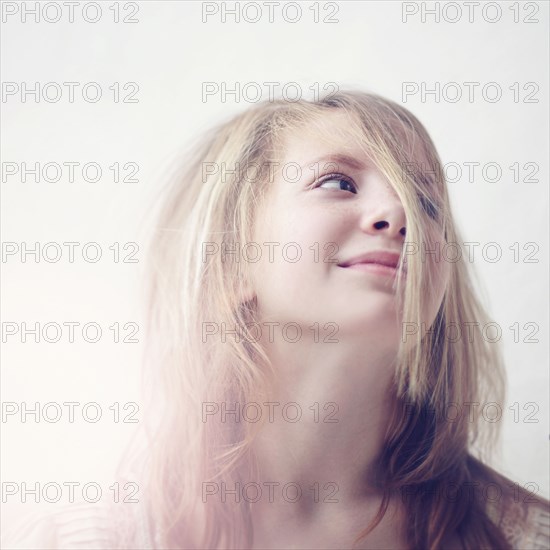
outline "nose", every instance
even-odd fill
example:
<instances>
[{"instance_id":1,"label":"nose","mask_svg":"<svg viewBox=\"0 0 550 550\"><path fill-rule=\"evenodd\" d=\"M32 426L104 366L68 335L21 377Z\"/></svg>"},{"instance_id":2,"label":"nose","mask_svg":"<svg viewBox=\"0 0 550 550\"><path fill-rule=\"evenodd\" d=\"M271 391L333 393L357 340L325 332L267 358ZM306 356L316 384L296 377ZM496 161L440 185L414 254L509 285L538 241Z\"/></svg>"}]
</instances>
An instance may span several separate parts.
<instances>
[{"instance_id":1,"label":"nose","mask_svg":"<svg viewBox=\"0 0 550 550\"><path fill-rule=\"evenodd\" d=\"M386 189L382 192L378 191L369 197L365 197L365 206L361 220L361 230L372 235L384 235L390 238L403 238L406 234L406 219L404 210L399 199L393 190Z\"/></svg>"},{"instance_id":2,"label":"nose","mask_svg":"<svg viewBox=\"0 0 550 550\"><path fill-rule=\"evenodd\" d=\"M372 223L372 233L384 233L393 238L399 235L404 237L406 234L406 228L404 220L404 215L403 217L397 214L389 213L379 220Z\"/></svg>"}]
</instances>

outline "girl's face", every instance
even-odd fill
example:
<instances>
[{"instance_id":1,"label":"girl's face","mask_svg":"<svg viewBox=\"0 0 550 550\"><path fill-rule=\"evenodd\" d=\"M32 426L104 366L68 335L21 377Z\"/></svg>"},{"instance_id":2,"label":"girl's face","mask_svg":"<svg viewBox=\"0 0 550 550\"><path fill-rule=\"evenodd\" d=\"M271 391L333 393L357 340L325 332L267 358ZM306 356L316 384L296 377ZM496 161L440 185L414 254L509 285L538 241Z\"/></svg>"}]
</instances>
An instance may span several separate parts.
<instances>
[{"instance_id":1,"label":"girl's face","mask_svg":"<svg viewBox=\"0 0 550 550\"><path fill-rule=\"evenodd\" d=\"M308 125L297 132L287 134L283 148L283 160L274 172L274 178L256 215L253 239L262 250L261 261L251 264L253 290L257 300L259 318L262 322L299 323L304 336L318 330L319 339L341 340L347 336L360 336L394 352L401 337L401 325L394 286L396 270L374 262L395 263L403 248L407 226L404 209L396 193L354 140L343 112L333 112L324 116L321 123ZM443 296L447 274L442 264L431 303L424 316L428 326L433 322Z\"/></svg>"}]
</instances>

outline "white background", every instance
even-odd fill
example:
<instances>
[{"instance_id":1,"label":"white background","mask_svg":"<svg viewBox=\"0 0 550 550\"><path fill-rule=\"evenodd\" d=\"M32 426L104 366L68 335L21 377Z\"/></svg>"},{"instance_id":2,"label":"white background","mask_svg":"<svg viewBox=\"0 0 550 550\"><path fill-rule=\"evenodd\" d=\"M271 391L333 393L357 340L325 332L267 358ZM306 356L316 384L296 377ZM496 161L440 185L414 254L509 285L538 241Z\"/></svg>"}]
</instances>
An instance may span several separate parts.
<instances>
[{"instance_id":1,"label":"white background","mask_svg":"<svg viewBox=\"0 0 550 550\"><path fill-rule=\"evenodd\" d=\"M470 23L467 7L458 3L463 15L453 24L457 9L440 2L440 22L432 15L421 16L422 3L361 1L319 4L321 22L315 23L312 2L300 2L302 16L294 23L285 21L279 4L272 24L265 4L259 23L235 22L235 15L222 22L220 12L203 22L202 2L154 1L137 3L136 23L114 23L113 2L99 2L103 13L97 23L84 22L82 7L76 7L72 24L65 6L60 22L22 20L22 4L13 16L4 2L1 44L1 79L5 83L79 82L74 103L70 103L66 86L61 100L52 103L19 94L2 97L2 162L99 162L104 172L98 183L87 183L77 173L76 182L21 181L19 174L2 181L2 242L98 242L104 257L95 264L84 261L78 247L75 263L68 263L66 252L58 263L21 261L21 254L3 258L2 322L97 322L103 329L103 338L96 344L84 343L77 329L75 343L59 342L21 343L21 335L9 336L2 348L2 402L98 402L104 417L96 424L84 422L78 408L75 422L35 423L31 415L24 424L18 416L2 418L2 480L19 482L99 481L105 489L113 479L114 465L135 424L114 423L110 404L139 401L140 344L113 344L113 332L107 328L115 322L140 322L140 264L113 262L112 243L145 242L147 214L171 161L200 131L251 105L241 97L201 96L203 82L226 83L229 89L255 81L268 94L263 82L298 83L305 97L311 95L310 87L334 82L341 88L361 88L403 103L402 82L426 83L429 88L451 82L460 84L464 96L454 103L442 97L411 95L404 104L426 125L444 162L461 164L464 176L449 186L455 216L466 241L479 242L473 266L480 277L480 288L493 319L503 328L503 345L510 387L502 418L502 451L495 467L521 484L536 483L544 496L550 495L548 471L549 396L548 337L548 2L495 3L483 13L478 5ZM479 167L470 182L464 162L499 163L503 173L499 182L485 181ZM139 163L138 183L113 183L112 163ZM139 103L115 103L109 85L137 82ZM511 324L537 323L537 343L514 342ZM537 163L536 182L514 182L511 164ZM537 243L536 263L515 262L510 246L518 242L522 261L529 251L521 248L528 242ZM96 104L83 100L81 90L86 82L99 82L104 95ZM501 260L492 264L481 256L481 245L496 241L504 253ZM502 88L501 101L489 102L480 92L491 81ZM536 423L525 423L528 401L537 404ZM523 89L525 83L536 83L535 104L522 101L533 88ZM119 3L121 19L133 12L131 3ZM463 82L478 82L472 102ZM9 498L8 514L21 506L18 496ZM508 406L519 403L519 423ZM56 18L56 6L48 8L45 18ZM404 10L419 11L403 21ZM287 18L295 18L296 9L288 7ZM519 82L519 99L510 89ZM456 88L446 87L452 101ZM93 6L85 15L95 18ZM254 8L243 15L254 18ZM521 168L521 180L529 174Z\"/></svg>"}]
</instances>

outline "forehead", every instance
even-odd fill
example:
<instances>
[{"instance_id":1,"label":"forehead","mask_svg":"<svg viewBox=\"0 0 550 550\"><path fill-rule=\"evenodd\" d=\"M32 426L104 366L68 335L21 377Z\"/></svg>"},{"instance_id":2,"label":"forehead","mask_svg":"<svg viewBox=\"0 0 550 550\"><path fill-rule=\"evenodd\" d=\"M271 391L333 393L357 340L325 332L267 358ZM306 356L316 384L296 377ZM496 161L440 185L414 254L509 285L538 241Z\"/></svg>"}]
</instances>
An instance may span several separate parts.
<instances>
[{"instance_id":1,"label":"forehead","mask_svg":"<svg viewBox=\"0 0 550 550\"><path fill-rule=\"evenodd\" d=\"M320 114L311 120L286 130L281 138L281 154L286 162L298 162L324 156L338 152L344 153L359 160L363 157L367 160L367 151L357 122L353 120L352 116L342 110L336 110Z\"/></svg>"},{"instance_id":2,"label":"forehead","mask_svg":"<svg viewBox=\"0 0 550 550\"><path fill-rule=\"evenodd\" d=\"M306 161L323 158L340 156L353 158L366 167L376 165L377 152L380 148L380 140L384 141L394 159L427 165L428 159L426 145L415 131L407 127L397 119L375 121L376 127L368 128L366 124L361 122L356 114L340 109L335 109L317 115L310 120L285 130L280 140L279 154L285 163ZM377 144L372 137L378 133Z\"/></svg>"}]
</instances>

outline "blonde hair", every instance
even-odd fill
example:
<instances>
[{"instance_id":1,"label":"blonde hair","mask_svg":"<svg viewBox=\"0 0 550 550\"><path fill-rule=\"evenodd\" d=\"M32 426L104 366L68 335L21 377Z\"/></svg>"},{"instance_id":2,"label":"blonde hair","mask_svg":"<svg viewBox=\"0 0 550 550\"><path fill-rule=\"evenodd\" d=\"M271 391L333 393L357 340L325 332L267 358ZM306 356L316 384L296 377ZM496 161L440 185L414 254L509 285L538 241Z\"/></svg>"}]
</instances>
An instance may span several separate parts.
<instances>
[{"instance_id":1,"label":"blonde hair","mask_svg":"<svg viewBox=\"0 0 550 550\"><path fill-rule=\"evenodd\" d=\"M440 228L446 242L461 243L452 218L442 165L430 137L419 121L402 106L370 93L343 91L317 101L265 102L243 112L209 131L181 165L162 195L156 230L149 249L148 347L149 384L158 416L151 424L147 488L149 511L160 547L250 548L253 528L247 501L229 506L220 502L199 503L203 481L246 482L257 467L249 448L262 422L230 425L202 422L202 402L248 403L264 397L274 375L264 350L252 337L240 343L230 338L223 347L212 341L202 342L202 322L212 320L241 328L243 335L255 318L255 301L242 301L248 278L246 262L223 262L219 253L202 258L203 243L225 246L251 242L256 212L270 183L266 177L249 178L249 166L267 166L281 160L282 137L336 110L348 115L352 132L402 201L407 221L406 242L435 246L430 227ZM406 489L407 533L411 548L439 549L452 533L458 533L464 548L509 547L501 529L490 518L483 483L505 484L506 479L484 464L480 449L474 458L474 444L490 450L496 440L497 423L490 425L494 433L479 432L479 414L460 416L454 423L443 420L450 404L488 401L503 402L504 386L502 362L496 347L481 336L480 328L487 316L476 298L465 261L451 262L448 286L430 332L417 331L413 345L400 346L392 391L394 407L387 429L383 451L377 463L377 483L385 496L375 521L356 536L356 542L369 533L383 517L391 497ZM434 261L413 253L407 258L408 270L403 301L403 319L421 326L424 301L430 294L434 276ZM452 322L460 327L473 320L472 337L450 342L446 330ZM451 483L469 490L450 502L436 496ZM404 169L418 164L421 156L429 171ZM470 489L473 481L477 484L472 498ZM222 165L236 171L223 173Z\"/></svg>"}]
</instances>

